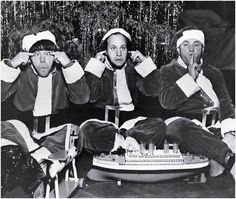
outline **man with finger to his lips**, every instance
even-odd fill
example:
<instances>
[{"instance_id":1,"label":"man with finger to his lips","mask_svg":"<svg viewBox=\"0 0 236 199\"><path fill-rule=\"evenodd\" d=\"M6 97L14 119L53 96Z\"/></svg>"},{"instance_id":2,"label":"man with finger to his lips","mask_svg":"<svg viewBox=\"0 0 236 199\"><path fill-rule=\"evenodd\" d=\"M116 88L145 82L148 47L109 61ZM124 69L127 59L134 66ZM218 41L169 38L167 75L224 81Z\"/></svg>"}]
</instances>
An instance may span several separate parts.
<instances>
[{"instance_id":1,"label":"man with finger to his lips","mask_svg":"<svg viewBox=\"0 0 236 199\"><path fill-rule=\"evenodd\" d=\"M205 36L202 30L194 26L188 26L178 31L173 39L173 43L178 52L178 58L173 60L168 64L161 67L160 72L160 88L159 99L162 106L166 109L171 110L170 116L178 116L166 119L167 129L167 137L170 141L179 143L182 152L187 152L204 155L210 158L210 176L217 176L222 174L225 169L231 172L234 178L235 174L234 164L235 160L235 111L226 86L222 73L216 68L212 66L203 60L203 56L205 45ZM219 122L212 128L207 128L201 124L202 112L204 108L214 108L218 110ZM215 129L220 131L219 135L209 131Z\"/></svg>"}]
</instances>

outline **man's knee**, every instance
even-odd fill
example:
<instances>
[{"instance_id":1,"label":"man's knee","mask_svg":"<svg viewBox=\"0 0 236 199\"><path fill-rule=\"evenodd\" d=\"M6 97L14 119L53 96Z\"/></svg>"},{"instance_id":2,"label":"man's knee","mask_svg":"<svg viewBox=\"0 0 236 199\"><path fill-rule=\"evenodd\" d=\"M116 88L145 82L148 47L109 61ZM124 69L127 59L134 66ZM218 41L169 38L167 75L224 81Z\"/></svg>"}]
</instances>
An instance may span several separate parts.
<instances>
[{"instance_id":1,"label":"man's knee","mask_svg":"<svg viewBox=\"0 0 236 199\"><path fill-rule=\"evenodd\" d=\"M190 119L186 118L180 118L175 120L169 124L168 124L166 132L168 138L172 140L176 140L177 139L178 141L181 140L182 137L185 137L188 132L190 126L194 125L194 124Z\"/></svg>"}]
</instances>

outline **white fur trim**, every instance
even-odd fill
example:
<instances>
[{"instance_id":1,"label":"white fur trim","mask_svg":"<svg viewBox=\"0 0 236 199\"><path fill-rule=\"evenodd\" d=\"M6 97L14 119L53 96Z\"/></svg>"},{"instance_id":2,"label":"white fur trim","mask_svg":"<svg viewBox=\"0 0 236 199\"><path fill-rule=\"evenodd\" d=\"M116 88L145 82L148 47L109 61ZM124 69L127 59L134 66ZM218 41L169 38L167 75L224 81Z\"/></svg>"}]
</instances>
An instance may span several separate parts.
<instances>
[{"instance_id":1,"label":"white fur trim","mask_svg":"<svg viewBox=\"0 0 236 199\"><path fill-rule=\"evenodd\" d=\"M12 145L16 145L18 144L14 142L4 138L1 138L1 148L3 146Z\"/></svg>"},{"instance_id":2,"label":"white fur trim","mask_svg":"<svg viewBox=\"0 0 236 199\"><path fill-rule=\"evenodd\" d=\"M110 30L103 36L102 41L106 40L109 36L115 33L119 33L123 35L127 38L128 38L129 41L131 41L131 37L129 33L123 29L121 28L115 28Z\"/></svg>"},{"instance_id":3,"label":"white fur trim","mask_svg":"<svg viewBox=\"0 0 236 199\"><path fill-rule=\"evenodd\" d=\"M181 89L185 94L188 98L189 97L201 89L200 88L198 85L189 74L186 74L180 78L176 81L176 83Z\"/></svg>"},{"instance_id":4,"label":"white fur trim","mask_svg":"<svg viewBox=\"0 0 236 199\"><path fill-rule=\"evenodd\" d=\"M183 36L182 36L178 39L176 43L176 47L180 47L178 46L184 41L190 39L194 39L199 40L205 47L205 42L204 33L200 30L187 30L183 32Z\"/></svg>"},{"instance_id":5,"label":"white fur trim","mask_svg":"<svg viewBox=\"0 0 236 199\"><path fill-rule=\"evenodd\" d=\"M119 105L123 106L124 105L128 105L132 104L132 100L130 92L128 88L126 77L125 70L125 68L121 68L123 69L117 70L113 73L116 73L116 79L117 93L118 101Z\"/></svg>"},{"instance_id":6,"label":"white fur trim","mask_svg":"<svg viewBox=\"0 0 236 199\"><path fill-rule=\"evenodd\" d=\"M37 42L41 40L48 40L52 41L57 47L56 39L54 35L49 31L48 30L46 31L38 32L37 34L33 34L25 36L22 41L22 48L23 50L28 52L31 47Z\"/></svg>"},{"instance_id":7,"label":"white fur trim","mask_svg":"<svg viewBox=\"0 0 236 199\"><path fill-rule=\"evenodd\" d=\"M147 117L143 117L142 116L132 119L129 120L125 122L121 125L120 129L124 129L128 130L135 126L135 124L139 121L147 119Z\"/></svg>"},{"instance_id":8,"label":"white fur trim","mask_svg":"<svg viewBox=\"0 0 236 199\"><path fill-rule=\"evenodd\" d=\"M176 116L174 117L172 117L165 120L166 125L168 125L172 122L182 117Z\"/></svg>"},{"instance_id":9,"label":"white fur trim","mask_svg":"<svg viewBox=\"0 0 236 199\"><path fill-rule=\"evenodd\" d=\"M121 147L124 141L124 137L121 135L117 133L116 133L115 137L114 146L112 150L110 151L114 151L117 150L120 145Z\"/></svg>"},{"instance_id":10,"label":"white fur trim","mask_svg":"<svg viewBox=\"0 0 236 199\"><path fill-rule=\"evenodd\" d=\"M86 67L85 66L85 71L89 72L93 74L99 78L101 78L102 75L106 67L104 63L94 58L91 58L88 63Z\"/></svg>"},{"instance_id":11,"label":"white fur trim","mask_svg":"<svg viewBox=\"0 0 236 199\"><path fill-rule=\"evenodd\" d=\"M29 152L34 150L38 148L39 146L38 144L34 142L34 141L31 137L31 135L28 129L24 123L18 120L7 120L7 122L11 123L18 131L21 135L25 141L29 150Z\"/></svg>"},{"instance_id":12,"label":"white fur trim","mask_svg":"<svg viewBox=\"0 0 236 199\"><path fill-rule=\"evenodd\" d=\"M119 110L122 111L128 111L126 112L130 111L133 111L134 109L134 104L132 103L128 104L120 104L119 106Z\"/></svg>"},{"instance_id":13,"label":"white fur trim","mask_svg":"<svg viewBox=\"0 0 236 199\"><path fill-rule=\"evenodd\" d=\"M20 70L19 68L13 68L9 66L6 63L5 65L5 61L8 59L3 59L1 62L1 80L7 82L11 83L14 82L19 75L21 71Z\"/></svg>"},{"instance_id":14,"label":"white fur trim","mask_svg":"<svg viewBox=\"0 0 236 199\"><path fill-rule=\"evenodd\" d=\"M153 61L152 61L151 57L149 57L147 58L139 64L136 67L135 65L135 70L144 78L157 68Z\"/></svg>"},{"instance_id":15,"label":"white fur trim","mask_svg":"<svg viewBox=\"0 0 236 199\"><path fill-rule=\"evenodd\" d=\"M126 138L124 142L123 141L122 148L123 148L127 150L140 151L140 146L135 138L129 136L127 137Z\"/></svg>"},{"instance_id":16,"label":"white fur trim","mask_svg":"<svg viewBox=\"0 0 236 199\"><path fill-rule=\"evenodd\" d=\"M84 74L83 68L81 66L78 62L78 61L75 60L73 65L67 68L62 68L62 71L64 75L66 82L66 83L70 84L74 83L78 80L81 79Z\"/></svg>"},{"instance_id":17,"label":"white fur trim","mask_svg":"<svg viewBox=\"0 0 236 199\"><path fill-rule=\"evenodd\" d=\"M224 135L224 134L230 131L235 131L236 129L236 122L235 118L226 118L228 119L224 119L221 123L221 133L223 137Z\"/></svg>"},{"instance_id":18,"label":"white fur trim","mask_svg":"<svg viewBox=\"0 0 236 199\"><path fill-rule=\"evenodd\" d=\"M34 116L44 116L49 115L51 114L52 106L52 74L49 74L49 76L44 78L38 76L38 88L37 95L35 101L33 113Z\"/></svg>"}]
</instances>

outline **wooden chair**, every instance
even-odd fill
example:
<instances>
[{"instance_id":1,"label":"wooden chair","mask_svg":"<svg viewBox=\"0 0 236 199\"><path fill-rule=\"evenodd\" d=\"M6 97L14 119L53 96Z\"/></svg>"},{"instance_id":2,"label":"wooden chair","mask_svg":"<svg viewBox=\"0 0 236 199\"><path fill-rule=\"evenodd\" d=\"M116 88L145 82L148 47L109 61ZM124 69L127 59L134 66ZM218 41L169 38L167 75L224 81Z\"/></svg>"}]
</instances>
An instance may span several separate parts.
<instances>
[{"instance_id":1,"label":"wooden chair","mask_svg":"<svg viewBox=\"0 0 236 199\"><path fill-rule=\"evenodd\" d=\"M75 163L75 158L78 153L78 151L75 145L75 142L78 137L79 128L77 125L69 124L62 125L58 127L54 128L50 128L50 116L45 117L45 129L43 133L39 133L38 130L38 118L34 118L34 126L32 134L34 138L39 140L40 139L53 133L61 129L65 126L67 126L66 135L65 146L65 150L62 150L50 155L46 158L45 159L50 162L47 162L47 170L46 174L50 176L49 180L46 185L46 193L45 197L49 199L49 195L51 188L51 182L54 181L54 185L55 197L58 198L60 197L59 192L59 188L58 175L66 166L65 181L71 180L75 180L73 181L78 182L78 178L77 171ZM72 166L73 176L73 178L69 178L69 166Z\"/></svg>"},{"instance_id":2,"label":"wooden chair","mask_svg":"<svg viewBox=\"0 0 236 199\"><path fill-rule=\"evenodd\" d=\"M109 111L115 111L115 123L118 127L119 125L119 115L120 111L119 108L121 107L117 106L107 105L105 107L105 121L109 121Z\"/></svg>"},{"instance_id":3,"label":"wooden chair","mask_svg":"<svg viewBox=\"0 0 236 199\"><path fill-rule=\"evenodd\" d=\"M213 108L211 107L209 107L202 110L202 123L205 127L207 124L207 117L211 115L212 116L211 121L211 125L213 126L216 122L216 118L218 113L218 109L213 107Z\"/></svg>"}]
</instances>

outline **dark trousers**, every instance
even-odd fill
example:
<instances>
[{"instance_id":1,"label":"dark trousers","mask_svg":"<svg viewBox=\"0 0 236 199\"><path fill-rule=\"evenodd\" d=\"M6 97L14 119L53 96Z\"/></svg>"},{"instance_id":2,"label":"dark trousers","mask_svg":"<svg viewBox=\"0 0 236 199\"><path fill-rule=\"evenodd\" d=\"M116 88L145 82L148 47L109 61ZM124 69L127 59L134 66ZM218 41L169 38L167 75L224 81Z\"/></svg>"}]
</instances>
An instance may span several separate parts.
<instances>
[{"instance_id":1,"label":"dark trousers","mask_svg":"<svg viewBox=\"0 0 236 199\"><path fill-rule=\"evenodd\" d=\"M114 123L109 123L101 120L97 120L93 121L89 120L84 123L84 124L80 126L80 132L83 137L83 148L88 152L93 154L108 153L113 149L116 135L120 131L112 124ZM123 133L124 137L130 136L136 139L139 144L146 144L153 143L157 148L161 148L163 145L166 129L166 124L162 119L158 118L147 118L147 119L139 121L131 128L124 132Z\"/></svg>"},{"instance_id":2,"label":"dark trousers","mask_svg":"<svg viewBox=\"0 0 236 199\"><path fill-rule=\"evenodd\" d=\"M215 160L223 165L225 164L225 158L227 151L231 151L228 147L226 143L225 143L217 136L216 136L205 130L199 125L197 125L189 119L185 118L180 118L170 123L167 127L167 137L168 141L178 143L180 146L180 150L183 152L189 152L195 154L204 155L211 159Z\"/></svg>"}]
</instances>

